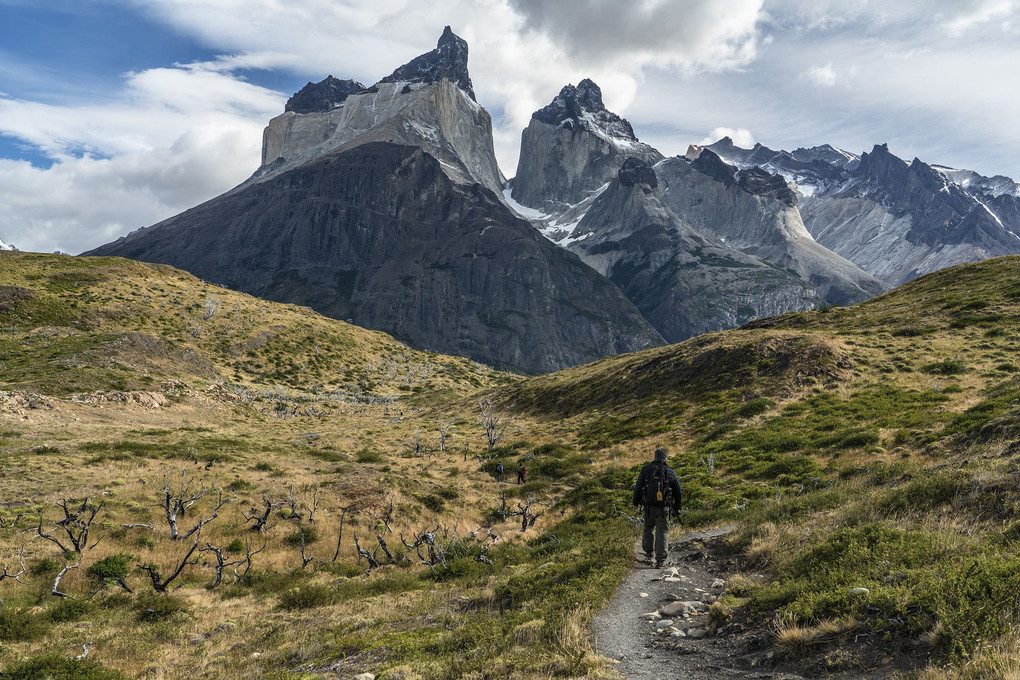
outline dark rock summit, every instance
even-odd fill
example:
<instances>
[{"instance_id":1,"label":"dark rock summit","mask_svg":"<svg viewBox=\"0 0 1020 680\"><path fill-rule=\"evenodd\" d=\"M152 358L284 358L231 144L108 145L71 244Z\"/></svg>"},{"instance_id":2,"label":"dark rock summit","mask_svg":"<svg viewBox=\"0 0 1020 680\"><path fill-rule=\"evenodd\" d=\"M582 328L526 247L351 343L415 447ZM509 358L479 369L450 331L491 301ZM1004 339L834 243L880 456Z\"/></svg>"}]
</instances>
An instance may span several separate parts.
<instances>
[{"instance_id":1,"label":"dark rock summit","mask_svg":"<svg viewBox=\"0 0 1020 680\"><path fill-rule=\"evenodd\" d=\"M600 88L588 78L576 85L564 86L550 104L534 113L528 126L522 134L522 144L517 173L512 183L512 198L522 204L551 213L561 213L588 199L608 182L615 178L622 164L629 158L639 159L647 164L653 164L662 159L662 155L653 148L638 141L629 122L605 108Z\"/></svg>"},{"instance_id":2,"label":"dark rock summit","mask_svg":"<svg viewBox=\"0 0 1020 680\"><path fill-rule=\"evenodd\" d=\"M624 186L630 186L641 185L646 194L658 187L658 181L654 169L642 160L634 157L630 157L625 161L618 174L618 180Z\"/></svg>"},{"instance_id":3,"label":"dark rock summit","mask_svg":"<svg viewBox=\"0 0 1020 680\"><path fill-rule=\"evenodd\" d=\"M564 87L550 104L534 113L533 118L546 124L591 132L597 129L617 138L638 141L630 123L616 114L607 110L603 102L601 89L591 79L584 79L576 87L570 84Z\"/></svg>"},{"instance_id":4,"label":"dark rock summit","mask_svg":"<svg viewBox=\"0 0 1020 680\"><path fill-rule=\"evenodd\" d=\"M390 75L380 80L380 84L406 81L416 83L435 83L445 79L454 82L474 100L475 96L467 65L468 61L468 47L467 42L452 32L451 27L446 25L435 50L419 56L397 69Z\"/></svg>"},{"instance_id":5,"label":"dark rock summit","mask_svg":"<svg viewBox=\"0 0 1020 680\"><path fill-rule=\"evenodd\" d=\"M737 186L748 193L777 200L790 207L795 207L797 203L797 195L789 186L784 178L756 167L738 173Z\"/></svg>"},{"instance_id":6,"label":"dark rock summit","mask_svg":"<svg viewBox=\"0 0 1020 680\"><path fill-rule=\"evenodd\" d=\"M736 178L737 168L726 163L719 155L708 149L704 149L691 164L691 167L712 179L727 186L733 186L736 182Z\"/></svg>"},{"instance_id":7,"label":"dark rock summit","mask_svg":"<svg viewBox=\"0 0 1020 680\"><path fill-rule=\"evenodd\" d=\"M331 75L318 83L309 83L291 97L285 105L285 111L303 114L317 112L328 111L341 105L349 95L365 90L365 86L359 82L352 80L341 80Z\"/></svg>"}]
</instances>

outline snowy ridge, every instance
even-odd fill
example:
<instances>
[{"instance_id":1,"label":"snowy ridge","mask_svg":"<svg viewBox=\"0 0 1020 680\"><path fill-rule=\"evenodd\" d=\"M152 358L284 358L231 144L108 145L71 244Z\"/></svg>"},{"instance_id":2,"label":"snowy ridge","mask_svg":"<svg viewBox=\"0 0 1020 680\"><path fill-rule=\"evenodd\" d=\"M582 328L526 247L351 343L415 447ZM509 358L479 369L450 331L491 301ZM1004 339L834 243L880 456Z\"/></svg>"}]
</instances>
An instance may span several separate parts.
<instances>
[{"instance_id":1,"label":"snowy ridge","mask_svg":"<svg viewBox=\"0 0 1020 680\"><path fill-rule=\"evenodd\" d=\"M8 244L1 240L0 241L0 251L16 251L18 250L15 246Z\"/></svg>"}]
</instances>

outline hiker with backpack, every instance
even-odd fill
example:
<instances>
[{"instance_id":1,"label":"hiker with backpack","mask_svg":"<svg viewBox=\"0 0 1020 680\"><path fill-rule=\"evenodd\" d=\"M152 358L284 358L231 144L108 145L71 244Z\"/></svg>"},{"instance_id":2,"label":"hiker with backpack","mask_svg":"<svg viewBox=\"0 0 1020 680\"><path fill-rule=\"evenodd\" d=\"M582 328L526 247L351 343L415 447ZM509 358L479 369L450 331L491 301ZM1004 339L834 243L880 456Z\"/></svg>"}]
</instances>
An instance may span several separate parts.
<instances>
[{"instance_id":1,"label":"hiker with backpack","mask_svg":"<svg viewBox=\"0 0 1020 680\"><path fill-rule=\"evenodd\" d=\"M526 466L522 463L518 466L517 475L517 484L521 484L524 483L527 470Z\"/></svg>"},{"instance_id":2,"label":"hiker with backpack","mask_svg":"<svg viewBox=\"0 0 1020 680\"><path fill-rule=\"evenodd\" d=\"M503 476L504 468L503 464L500 460L496 466L495 470L496 474L496 482L503 482Z\"/></svg>"},{"instance_id":3,"label":"hiker with backpack","mask_svg":"<svg viewBox=\"0 0 1020 680\"><path fill-rule=\"evenodd\" d=\"M633 502L636 511L643 506L644 512L644 526L642 540L642 548L646 562L651 562L654 550L655 567L662 567L667 557L669 524L667 512L677 517L680 511L682 494L679 480L676 474L666 463L668 452L665 448L657 448L654 453L654 461L644 465L639 473L633 496Z\"/></svg>"}]
</instances>

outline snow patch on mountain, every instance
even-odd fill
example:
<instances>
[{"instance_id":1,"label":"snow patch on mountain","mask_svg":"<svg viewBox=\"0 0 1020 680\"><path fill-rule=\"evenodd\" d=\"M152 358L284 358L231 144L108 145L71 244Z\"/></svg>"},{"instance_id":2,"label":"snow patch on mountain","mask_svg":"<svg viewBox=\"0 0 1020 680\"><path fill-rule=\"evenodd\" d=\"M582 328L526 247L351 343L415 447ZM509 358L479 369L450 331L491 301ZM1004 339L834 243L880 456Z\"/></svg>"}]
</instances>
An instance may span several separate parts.
<instances>
[{"instance_id":1,"label":"snow patch on mountain","mask_svg":"<svg viewBox=\"0 0 1020 680\"><path fill-rule=\"evenodd\" d=\"M15 246L8 244L1 240L0 241L0 251L16 251L18 250Z\"/></svg>"}]
</instances>

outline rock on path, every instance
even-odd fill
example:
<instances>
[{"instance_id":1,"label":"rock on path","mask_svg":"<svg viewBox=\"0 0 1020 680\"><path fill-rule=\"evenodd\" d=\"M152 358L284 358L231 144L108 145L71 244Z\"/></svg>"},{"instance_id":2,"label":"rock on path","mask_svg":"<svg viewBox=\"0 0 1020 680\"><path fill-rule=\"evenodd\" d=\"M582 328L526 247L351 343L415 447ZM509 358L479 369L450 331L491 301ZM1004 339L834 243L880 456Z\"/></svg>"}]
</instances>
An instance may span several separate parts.
<instances>
[{"instance_id":1,"label":"rock on path","mask_svg":"<svg viewBox=\"0 0 1020 680\"><path fill-rule=\"evenodd\" d=\"M723 630L719 636L709 634L708 608L725 590L724 574L714 573L717 568L704 549L702 544L732 532L733 526L710 531L687 534L670 544L670 555L664 568L639 567L632 570L607 606L593 622L597 651L602 655L618 662L617 670L628 680L704 680L724 678L795 678L800 677L753 667L744 652L748 642L740 637L739 630ZM636 556L641 546L635 545Z\"/></svg>"}]
</instances>

